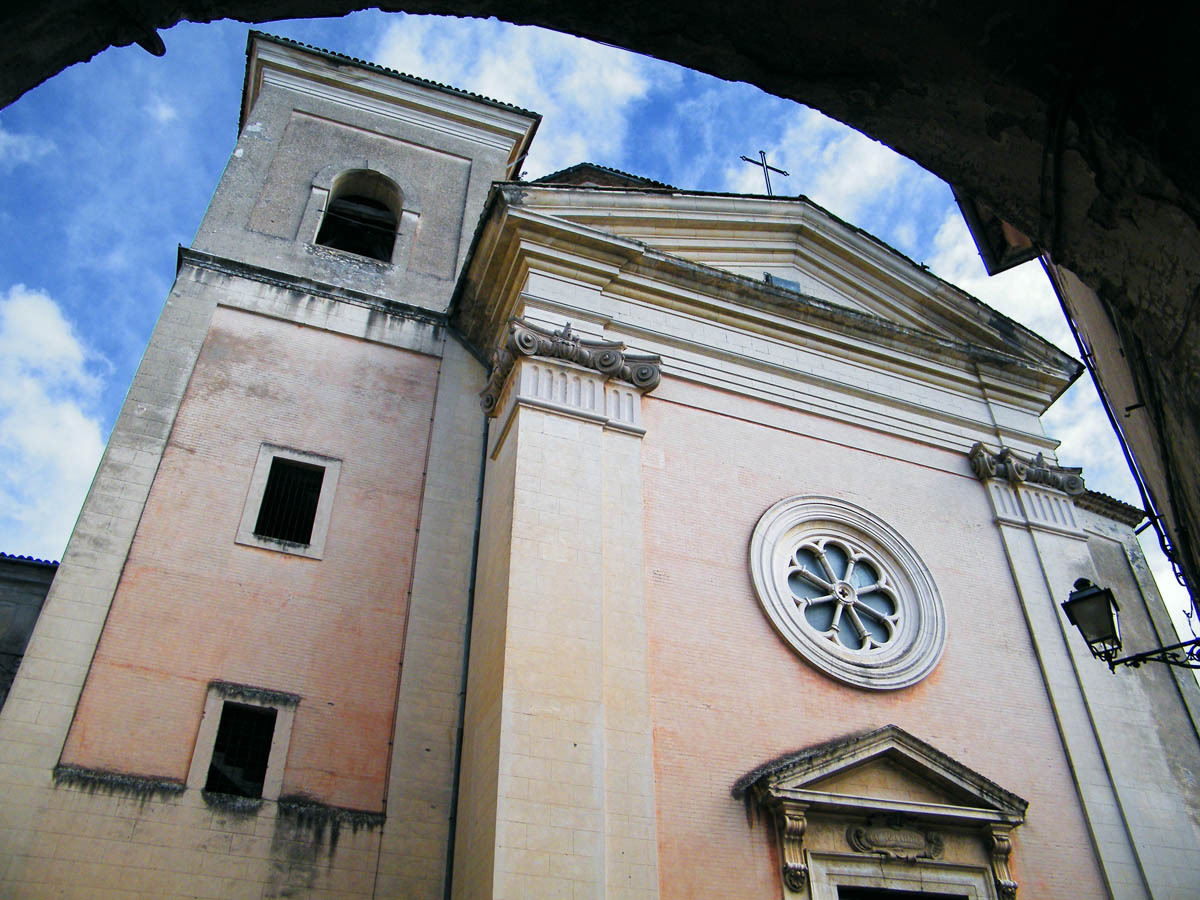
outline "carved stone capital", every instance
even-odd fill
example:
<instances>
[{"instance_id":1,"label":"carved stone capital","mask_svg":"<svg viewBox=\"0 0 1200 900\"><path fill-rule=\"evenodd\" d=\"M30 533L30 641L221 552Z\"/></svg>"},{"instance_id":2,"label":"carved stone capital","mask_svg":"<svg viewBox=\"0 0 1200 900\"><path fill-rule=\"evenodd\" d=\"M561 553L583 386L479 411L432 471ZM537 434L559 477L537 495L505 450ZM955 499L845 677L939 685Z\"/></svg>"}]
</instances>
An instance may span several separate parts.
<instances>
[{"instance_id":1,"label":"carved stone capital","mask_svg":"<svg viewBox=\"0 0 1200 900\"><path fill-rule=\"evenodd\" d=\"M804 860L803 840L807 826L806 805L784 801L775 808L776 825L779 833L782 862L782 876L785 884L790 891L797 892L804 889L808 877L808 868Z\"/></svg>"},{"instance_id":2,"label":"carved stone capital","mask_svg":"<svg viewBox=\"0 0 1200 900\"><path fill-rule=\"evenodd\" d=\"M1018 886L1012 876L1009 863L1013 848L1011 833L1011 826L993 824L989 826L989 837L992 872L1000 900L1015 900Z\"/></svg>"},{"instance_id":3,"label":"carved stone capital","mask_svg":"<svg viewBox=\"0 0 1200 900\"><path fill-rule=\"evenodd\" d=\"M494 355L491 377L480 398L484 411L490 418L498 414L501 393L518 358L534 356L567 361L599 373L605 380L616 379L627 382L642 393L653 390L661 381L661 359L656 355L629 352L622 342L589 340L573 333L569 324L558 331L550 331L516 317L510 320L508 334Z\"/></svg>"},{"instance_id":4,"label":"carved stone capital","mask_svg":"<svg viewBox=\"0 0 1200 900\"><path fill-rule=\"evenodd\" d=\"M1038 484L1075 496L1085 493L1085 487L1080 468L1054 466L1047 464L1042 453L1032 458L1024 457L1007 448L1001 448L996 454L977 441L969 451L970 464L977 477L984 481L994 478L1005 479L1015 487L1023 483Z\"/></svg>"},{"instance_id":5,"label":"carved stone capital","mask_svg":"<svg viewBox=\"0 0 1200 900\"><path fill-rule=\"evenodd\" d=\"M887 858L909 860L941 858L944 847L944 838L937 832L914 827L896 816L874 817L865 824L855 824L847 828L846 837L848 844L857 852L874 853Z\"/></svg>"}]
</instances>

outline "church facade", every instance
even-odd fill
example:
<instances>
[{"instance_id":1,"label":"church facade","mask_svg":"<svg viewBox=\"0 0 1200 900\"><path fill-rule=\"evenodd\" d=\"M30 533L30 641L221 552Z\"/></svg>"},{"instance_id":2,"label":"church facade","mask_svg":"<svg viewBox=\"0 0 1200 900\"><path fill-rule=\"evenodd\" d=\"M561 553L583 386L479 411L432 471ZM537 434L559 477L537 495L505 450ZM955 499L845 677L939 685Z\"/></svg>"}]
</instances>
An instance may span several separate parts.
<instances>
[{"instance_id":1,"label":"church facade","mask_svg":"<svg viewBox=\"0 0 1200 900\"><path fill-rule=\"evenodd\" d=\"M1060 465L1038 418L1080 372L1077 363L1031 333L807 200L688 192L586 163L530 183L515 180L540 119L524 110L263 34L251 35L239 141L165 305L0 718L0 893L15 897L810 898L1193 898L1200 890L1200 692L1191 676L1164 667L1110 675L1091 655L1058 606L1081 577L1114 589L1130 649L1170 643L1172 631L1133 534L1142 511L1087 490L1080 472Z\"/></svg>"}]
</instances>

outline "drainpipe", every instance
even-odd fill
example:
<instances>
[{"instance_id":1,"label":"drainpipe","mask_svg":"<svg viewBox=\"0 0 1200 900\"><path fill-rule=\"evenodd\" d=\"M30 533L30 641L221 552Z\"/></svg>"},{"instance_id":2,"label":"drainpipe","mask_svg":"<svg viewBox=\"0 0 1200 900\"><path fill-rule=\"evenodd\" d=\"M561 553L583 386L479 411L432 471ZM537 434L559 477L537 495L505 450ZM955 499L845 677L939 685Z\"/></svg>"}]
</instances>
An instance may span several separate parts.
<instances>
[{"instance_id":1,"label":"drainpipe","mask_svg":"<svg viewBox=\"0 0 1200 900\"><path fill-rule=\"evenodd\" d=\"M444 900L451 899L456 836L457 814L461 775L461 765L470 654L481 523L484 482L487 454L489 420L485 414L483 419L474 533L473 537L463 650L456 738L447 848Z\"/></svg>"}]
</instances>

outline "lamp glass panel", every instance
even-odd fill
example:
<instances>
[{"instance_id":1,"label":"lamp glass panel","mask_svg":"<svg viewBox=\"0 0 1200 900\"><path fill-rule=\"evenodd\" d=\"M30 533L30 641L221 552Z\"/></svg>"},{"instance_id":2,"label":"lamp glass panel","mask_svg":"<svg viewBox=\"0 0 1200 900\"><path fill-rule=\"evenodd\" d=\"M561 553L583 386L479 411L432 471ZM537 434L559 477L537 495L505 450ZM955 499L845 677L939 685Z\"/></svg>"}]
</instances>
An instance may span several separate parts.
<instances>
[{"instance_id":1,"label":"lamp glass panel","mask_svg":"<svg viewBox=\"0 0 1200 900\"><path fill-rule=\"evenodd\" d=\"M1072 601L1071 610L1075 621L1086 641L1090 644L1115 642L1119 636L1112 603L1106 591L1097 591L1089 595Z\"/></svg>"}]
</instances>

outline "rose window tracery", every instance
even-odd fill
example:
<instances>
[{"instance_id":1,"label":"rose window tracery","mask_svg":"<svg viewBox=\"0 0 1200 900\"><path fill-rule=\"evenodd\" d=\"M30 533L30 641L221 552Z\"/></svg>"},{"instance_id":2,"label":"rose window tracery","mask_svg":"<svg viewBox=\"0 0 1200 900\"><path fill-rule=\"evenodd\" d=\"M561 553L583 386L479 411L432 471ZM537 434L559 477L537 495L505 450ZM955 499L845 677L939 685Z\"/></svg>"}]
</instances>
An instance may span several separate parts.
<instances>
[{"instance_id":1,"label":"rose window tracery","mask_svg":"<svg viewBox=\"0 0 1200 900\"><path fill-rule=\"evenodd\" d=\"M832 537L806 541L795 550L787 571L788 586L805 622L824 637L849 650L868 652L885 646L895 639L899 625L901 606L885 570L861 548Z\"/></svg>"},{"instance_id":2,"label":"rose window tracery","mask_svg":"<svg viewBox=\"0 0 1200 900\"><path fill-rule=\"evenodd\" d=\"M762 516L751 539L751 571L759 601L778 633L806 660L829 675L859 687L882 690L905 688L923 679L937 665L945 643L945 613L932 576L912 546L890 526L863 508L831 496L797 496L780 501Z\"/></svg>"}]
</instances>

